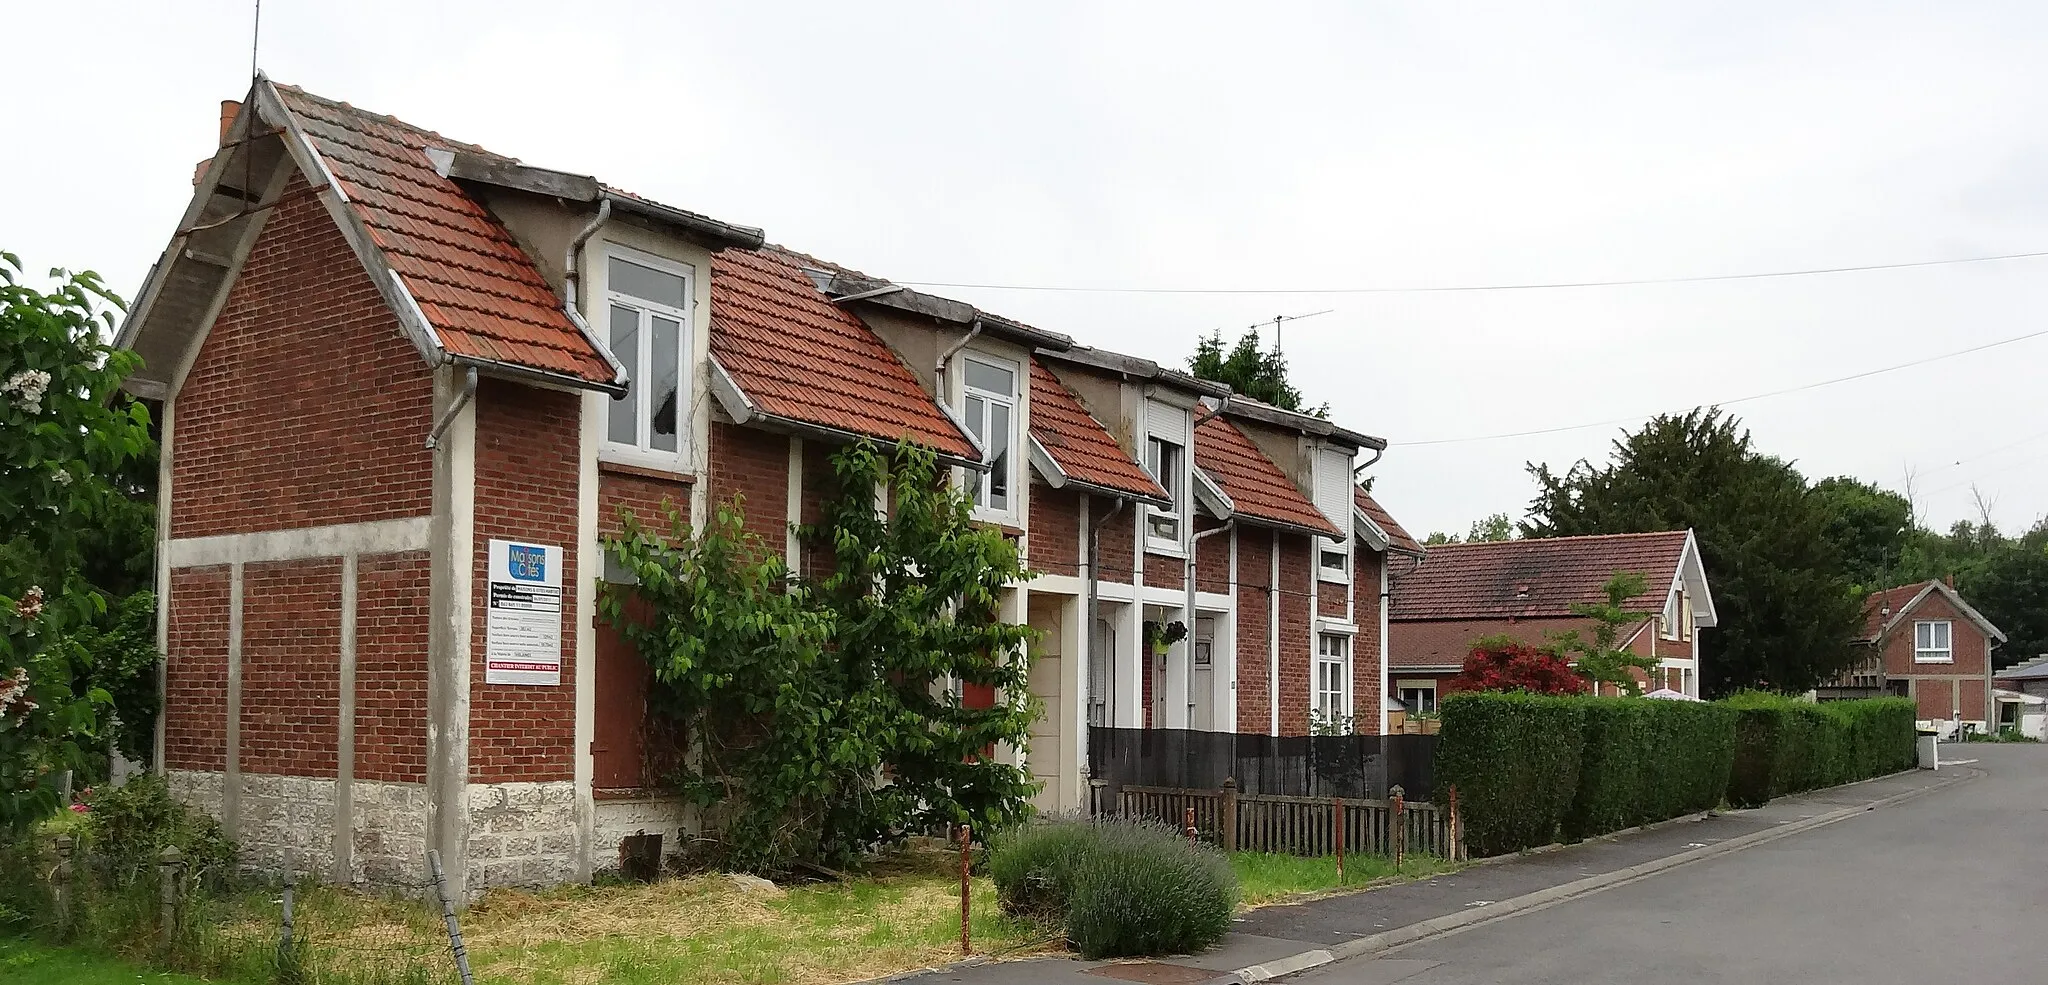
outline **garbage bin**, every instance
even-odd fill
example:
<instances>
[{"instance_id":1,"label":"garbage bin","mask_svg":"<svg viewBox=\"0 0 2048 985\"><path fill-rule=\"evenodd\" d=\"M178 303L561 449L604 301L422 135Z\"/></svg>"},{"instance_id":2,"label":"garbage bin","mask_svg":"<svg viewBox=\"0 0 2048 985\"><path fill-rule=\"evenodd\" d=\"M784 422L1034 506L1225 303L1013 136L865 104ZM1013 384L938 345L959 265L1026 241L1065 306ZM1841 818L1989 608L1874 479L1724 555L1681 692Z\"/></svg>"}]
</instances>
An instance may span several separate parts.
<instances>
[{"instance_id":1,"label":"garbage bin","mask_svg":"<svg viewBox=\"0 0 2048 985\"><path fill-rule=\"evenodd\" d=\"M1919 730L1917 736L1917 747L1918 767L1924 769L1938 769L1938 733L1932 730Z\"/></svg>"}]
</instances>

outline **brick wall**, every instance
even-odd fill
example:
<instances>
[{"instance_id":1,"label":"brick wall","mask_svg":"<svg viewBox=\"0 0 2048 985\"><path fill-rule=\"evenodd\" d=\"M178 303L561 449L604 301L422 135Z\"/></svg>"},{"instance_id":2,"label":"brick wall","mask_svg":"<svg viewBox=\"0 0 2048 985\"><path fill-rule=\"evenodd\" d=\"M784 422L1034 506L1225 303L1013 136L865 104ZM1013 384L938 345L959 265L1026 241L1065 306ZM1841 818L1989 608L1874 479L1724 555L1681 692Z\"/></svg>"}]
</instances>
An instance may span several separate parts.
<instances>
[{"instance_id":1,"label":"brick wall","mask_svg":"<svg viewBox=\"0 0 2048 985\"><path fill-rule=\"evenodd\" d=\"M230 568L226 565L173 570L170 577L169 626L164 705L165 765L172 769L219 771L225 769L226 743Z\"/></svg>"},{"instance_id":2,"label":"brick wall","mask_svg":"<svg viewBox=\"0 0 2048 985\"><path fill-rule=\"evenodd\" d=\"M1944 679L1921 679L1912 681L1911 690L1918 707L1918 717L1923 720L1948 720L1954 710L1954 695L1952 682Z\"/></svg>"},{"instance_id":3,"label":"brick wall","mask_svg":"<svg viewBox=\"0 0 2048 985\"><path fill-rule=\"evenodd\" d=\"M1229 592L1229 558L1230 534L1219 532L1197 543L1196 582L1199 591L1222 594ZM1222 525L1214 521L1198 518L1196 525L1197 532L1216 528Z\"/></svg>"},{"instance_id":4,"label":"brick wall","mask_svg":"<svg viewBox=\"0 0 2048 985\"><path fill-rule=\"evenodd\" d=\"M1237 642L1238 680L1237 703L1238 731L1264 734L1270 725L1269 664L1270 599L1268 588L1270 580L1272 531L1262 528L1241 526L1237 532L1239 557L1239 586L1237 592Z\"/></svg>"},{"instance_id":5,"label":"brick wall","mask_svg":"<svg viewBox=\"0 0 2048 985\"><path fill-rule=\"evenodd\" d=\"M1277 533L1280 543L1280 579L1278 596L1280 609L1280 650L1279 685L1280 733L1284 735L1307 734L1314 633L1307 595L1312 575L1310 538L1301 534Z\"/></svg>"},{"instance_id":6,"label":"brick wall","mask_svg":"<svg viewBox=\"0 0 2048 985\"><path fill-rule=\"evenodd\" d=\"M475 510L472 610L473 632L469 763L473 783L565 781L572 778L575 713L575 664L576 586L582 569L577 533L580 396L485 379L476 393ZM562 683L554 688L485 684L486 596L488 589L488 540L497 538L563 547Z\"/></svg>"},{"instance_id":7,"label":"brick wall","mask_svg":"<svg viewBox=\"0 0 2048 985\"><path fill-rule=\"evenodd\" d=\"M1029 566L1042 574L1072 576L1084 575L1081 541L1080 494L1070 489L1059 490L1035 481L1030 488L1029 540L1030 544Z\"/></svg>"},{"instance_id":8,"label":"brick wall","mask_svg":"<svg viewBox=\"0 0 2048 985\"><path fill-rule=\"evenodd\" d=\"M431 510L432 460L422 444L431 424L431 375L317 198L291 196L305 187L294 177L285 200L266 223L177 397L172 471L171 535L178 538L424 515Z\"/></svg>"},{"instance_id":9,"label":"brick wall","mask_svg":"<svg viewBox=\"0 0 2048 985\"><path fill-rule=\"evenodd\" d=\"M241 665L240 767L243 773L332 778L337 772L342 561L337 557L284 562L251 563L244 566Z\"/></svg>"},{"instance_id":10,"label":"brick wall","mask_svg":"<svg viewBox=\"0 0 2048 985\"><path fill-rule=\"evenodd\" d=\"M1333 619L1343 619L1348 613L1353 587L1342 582L1336 582L1319 579L1317 612L1320 616ZM1319 538L1309 542L1313 550L1319 551L1325 542ZM1312 554L1310 562L1315 563L1318 559Z\"/></svg>"},{"instance_id":11,"label":"brick wall","mask_svg":"<svg viewBox=\"0 0 2048 985\"><path fill-rule=\"evenodd\" d=\"M1134 512L1145 508L1140 504L1130 504L1098 528L1097 561L1101 568L1100 581L1130 584L1134 567L1135 521ZM1115 508L1115 500L1094 497L1091 503L1091 523Z\"/></svg>"},{"instance_id":12,"label":"brick wall","mask_svg":"<svg viewBox=\"0 0 2048 985\"><path fill-rule=\"evenodd\" d=\"M1363 734L1379 734L1384 718L1381 710L1383 681L1380 672L1381 627L1380 571L1387 557L1357 543L1354 547L1352 596L1354 601L1354 621L1358 628L1353 644L1353 691L1354 731Z\"/></svg>"},{"instance_id":13,"label":"brick wall","mask_svg":"<svg viewBox=\"0 0 2048 985\"><path fill-rule=\"evenodd\" d=\"M623 528L619 515L621 508L630 510L639 525L652 531L665 532L668 528L667 509L671 506L681 511L685 523L689 520L691 484L673 479L652 477L618 471L610 466L601 466L598 495L598 530L601 537L619 534Z\"/></svg>"},{"instance_id":14,"label":"brick wall","mask_svg":"<svg viewBox=\"0 0 2048 985\"><path fill-rule=\"evenodd\" d=\"M358 558L356 595L355 776L360 780L395 782L424 782L426 768L427 674L426 648L429 629L431 554L423 550L364 556Z\"/></svg>"},{"instance_id":15,"label":"brick wall","mask_svg":"<svg viewBox=\"0 0 2048 985\"><path fill-rule=\"evenodd\" d=\"M1164 588L1174 590L1184 590L1185 580L1184 575L1185 559L1152 553L1145 554L1144 583L1149 588Z\"/></svg>"},{"instance_id":16,"label":"brick wall","mask_svg":"<svg viewBox=\"0 0 2048 985\"><path fill-rule=\"evenodd\" d=\"M786 543L789 443L788 437L721 422L711 424L709 503L712 512L736 496L744 496L745 529L760 536L772 550Z\"/></svg>"},{"instance_id":17,"label":"brick wall","mask_svg":"<svg viewBox=\"0 0 2048 985\"><path fill-rule=\"evenodd\" d=\"M840 448L816 441L805 441L803 448L803 480L799 495L799 517L802 524L815 524L823 521L828 498L836 488L837 480L831 466L831 458ZM828 574L832 559L829 551L814 548L798 543L800 570L807 576L821 578ZM787 492L785 487L783 506L787 511Z\"/></svg>"},{"instance_id":18,"label":"brick wall","mask_svg":"<svg viewBox=\"0 0 2048 985\"><path fill-rule=\"evenodd\" d=\"M1987 675L1986 654L1986 637L1976 624L1955 608L1939 591L1931 593L1916 607L1902 618L1884 642L1884 668L1887 676L1972 676L1981 678ZM1954 663L1914 663L1916 621L1946 620L1950 622Z\"/></svg>"}]
</instances>

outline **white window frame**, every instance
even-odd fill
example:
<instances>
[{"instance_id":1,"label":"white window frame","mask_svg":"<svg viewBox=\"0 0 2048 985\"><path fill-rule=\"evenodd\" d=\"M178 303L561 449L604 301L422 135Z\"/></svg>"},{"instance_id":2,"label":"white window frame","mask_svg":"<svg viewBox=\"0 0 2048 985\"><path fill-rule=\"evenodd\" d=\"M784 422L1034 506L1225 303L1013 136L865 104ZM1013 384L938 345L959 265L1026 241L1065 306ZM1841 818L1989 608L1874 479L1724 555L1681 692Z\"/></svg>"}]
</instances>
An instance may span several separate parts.
<instances>
[{"instance_id":1,"label":"white window frame","mask_svg":"<svg viewBox=\"0 0 2048 985\"><path fill-rule=\"evenodd\" d=\"M1953 624L1951 620L1922 620L1914 622L1914 664L1953 664L1954 660ZM1933 629L1940 627L1944 645L1938 647L1933 645ZM1928 629L1926 646L1922 644L1922 628Z\"/></svg>"},{"instance_id":2,"label":"white window frame","mask_svg":"<svg viewBox=\"0 0 2048 985\"><path fill-rule=\"evenodd\" d=\"M1325 720L1336 721L1353 717L1352 657L1353 638L1350 634L1324 631L1317 634L1317 646L1311 677L1310 707L1324 716ZM1338 687L1334 692L1324 685L1325 668L1337 667ZM1338 654L1326 652L1328 643L1337 643ZM1333 695L1336 709L1334 715L1326 705Z\"/></svg>"},{"instance_id":3,"label":"white window frame","mask_svg":"<svg viewBox=\"0 0 2048 985\"><path fill-rule=\"evenodd\" d=\"M695 267L615 243L607 243L603 255L606 261L606 290L603 309L595 327L609 345L611 309L616 306L640 312L639 342L628 392L643 394L649 378L653 346L652 317L657 315L675 320L679 326L677 355L679 364L676 416L676 451L653 448L653 405L643 407L637 421L637 442L630 444L613 440L610 433L609 404L603 427L601 459L679 471L691 458L694 431L692 410L697 382L694 372L695 327L691 313L695 306ZM683 278L683 305L682 309L620 292L611 285L610 262L613 258Z\"/></svg>"},{"instance_id":4,"label":"white window frame","mask_svg":"<svg viewBox=\"0 0 2048 985\"><path fill-rule=\"evenodd\" d=\"M1328 583L1351 584L1352 553L1347 541L1327 538L1317 538L1318 545L1317 558L1319 580ZM1343 563L1334 569L1323 563L1327 553L1336 553L1342 555Z\"/></svg>"},{"instance_id":5,"label":"white window frame","mask_svg":"<svg viewBox=\"0 0 2048 985\"><path fill-rule=\"evenodd\" d=\"M1317 448L1313 454L1312 494L1317 508L1338 530L1348 530L1353 509L1351 456L1340 447L1325 445ZM1351 583L1353 560L1348 537L1317 538L1316 558L1317 576L1320 581L1347 585ZM1339 566L1331 567L1323 564L1325 551L1340 553L1343 559Z\"/></svg>"},{"instance_id":6,"label":"white window frame","mask_svg":"<svg viewBox=\"0 0 2048 985\"><path fill-rule=\"evenodd\" d=\"M1146 438L1144 465L1148 473L1166 489L1174 503L1172 510L1147 504L1144 529L1145 549L1149 552L1185 556L1187 540L1191 524L1189 488L1192 474L1189 459L1189 444L1172 438L1149 434ZM1153 463L1153 442L1175 447L1177 456L1172 476L1161 476ZM1152 522L1157 517L1172 517L1176 523L1176 536L1170 539L1154 536Z\"/></svg>"},{"instance_id":7,"label":"white window frame","mask_svg":"<svg viewBox=\"0 0 2048 985\"><path fill-rule=\"evenodd\" d=\"M988 506L986 502L990 487L985 474L974 470L964 470L963 482L974 501L973 515L978 519L1013 523L1018 516L1022 493L1019 483L1021 472L1019 465L1024 447L1022 391L1027 384L1021 366L1014 360L969 349L960 355L958 410L964 423L981 425L984 435L988 434L987 404L1001 404L1009 410L1007 506L1003 507ZM969 385L966 362L976 362L1011 373L1013 392L1006 396ZM972 420L968 408L970 394L984 401L984 420L977 422Z\"/></svg>"},{"instance_id":8,"label":"white window frame","mask_svg":"<svg viewBox=\"0 0 2048 985\"><path fill-rule=\"evenodd\" d=\"M1396 680L1396 698L1402 703L1408 714L1434 714L1440 706L1440 695L1437 681L1428 679ZM1414 708L1409 708L1405 696L1408 691L1418 692L1418 700ZM1423 707L1419 696L1421 692L1428 692L1428 707Z\"/></svg>"}]
</instances>

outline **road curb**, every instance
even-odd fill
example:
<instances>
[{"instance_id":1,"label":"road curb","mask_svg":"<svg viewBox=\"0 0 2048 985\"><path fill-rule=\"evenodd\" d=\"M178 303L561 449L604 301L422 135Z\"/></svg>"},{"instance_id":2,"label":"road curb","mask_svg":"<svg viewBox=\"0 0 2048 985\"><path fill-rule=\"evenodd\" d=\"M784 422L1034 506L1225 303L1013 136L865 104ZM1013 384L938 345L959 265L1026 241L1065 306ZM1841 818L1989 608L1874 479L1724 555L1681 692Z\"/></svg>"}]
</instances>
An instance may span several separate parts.
<instances>
[{"instance_id":1,"label":"road curb","mask_svg":"<svg viewBox=\"0 0 2048 985\"><path fill-rule=\"evenodd\" d=\"M1782 839L1937 791L1980 774L1975 771L1860 805L1847 807L1734 838L1720 843L1588 877L1466 911L1449 914L1320 949L1310 950L1234 971L1229 976L1246 983L1263 982L1341 960L1375 954L1462 929L1505 918L1640 879L1679 866Z\"/></svg>"}]
</instances>

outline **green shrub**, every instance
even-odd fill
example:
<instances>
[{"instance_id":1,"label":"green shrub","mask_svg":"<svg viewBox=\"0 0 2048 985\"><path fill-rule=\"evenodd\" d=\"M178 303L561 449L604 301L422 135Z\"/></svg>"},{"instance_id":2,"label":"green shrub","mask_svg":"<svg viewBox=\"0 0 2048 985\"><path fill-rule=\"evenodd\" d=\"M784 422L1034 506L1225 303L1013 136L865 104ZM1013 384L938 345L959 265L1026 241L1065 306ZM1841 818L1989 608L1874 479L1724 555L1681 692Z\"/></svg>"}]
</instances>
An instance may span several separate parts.
<instances>
[{"instance_id":1,"label":"green shrub","mask_svg":"<svg viewBox=\"0 0 2048 985\"><path fill-rule=\"evenodd\" d=\"M1069 818L1034 823L999 836L990 847L989 870L1005 912L1061 926L1070 942L1088 959L1198 951L1220 940L1228 930L1239 894L1235 874L1221 853L1206 845L1190 845L1180 833L1156 822L1119 818L1088 820Z\"/></svg>"},{"instance_id":2,"label":"green shrub","mask_svg":"<svg viewBox=\"0 0 2048 985\"><path fill-rule=\"evenodd\" d=\"M1724 702L1737 713L1736 756L1728 788L1727 801L1738 807L1757 807L1778 796L1869 778L1912 767L1915 759L1914 743L1917 712L1912 700L1892 698L1814 704L1772 694L1745 692Z\"/></svg>"},{"instance_id":3,"label":"green shrub","mask_svg":"<svg viewBox=\"0 0 2048 985\"><path fill-rule=\"evenodd\" d=\"M1734 753L1734 712L1711 704L1633 698L1586 698L1583 753L1576 796L1564 822L1567 836L1580 839L1717 807L1728 784Z\"/></svg>"},{"instance_id":4,"label":"green shrub","mask_svg":"<svg viewBox=\"0 0 2048 985\"><path fill-rule=\"evenodd\" d=\"M1587 699L1511 693L1475 692L1449 695L1442 704L1442 726L1434 764L1438 788L1458 787L1466 846L1477 856L1499 855L1547 844L1556 839L1562 820L1575 801L1583 755Z\"/></svg>"},{"instance_id":5,"label":"green shrub","mask_svg":"<svg viewBox=\"0 0 2048 985\"><path fill-rule=\"evenodd\" d=\"M85 848L106 863L115 877L126 882L154 869L164 848L176 847L183 856L186 871L193 879L212 885L224 885L235 873L236 848L212 817L189 808L171 796L164 778L156 774L141 774L118 787L100 790L91 797L85 825Z\"/></svg>"}]
</instances>

